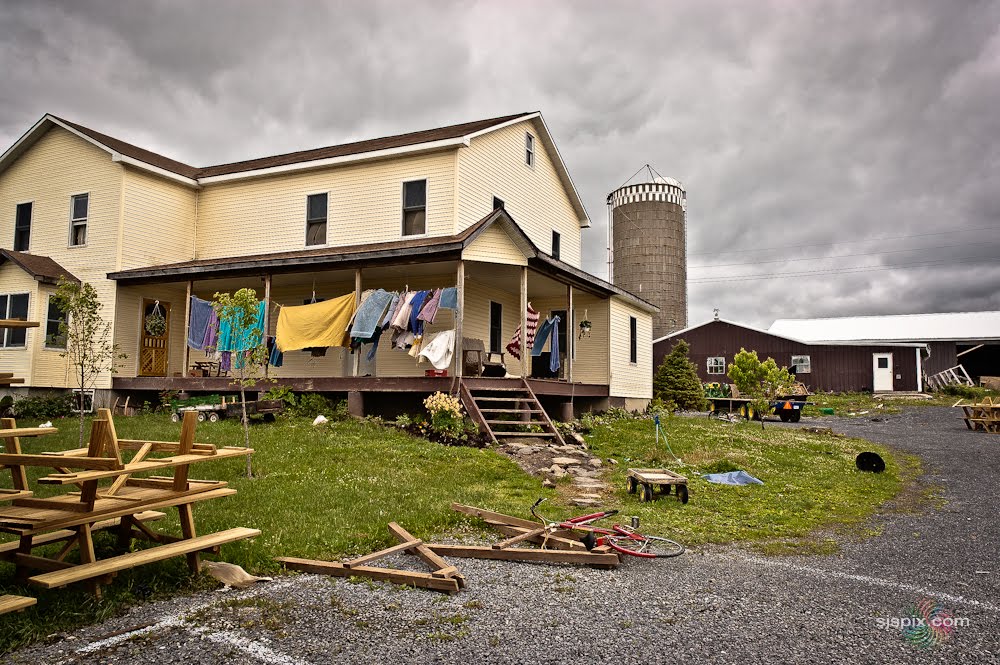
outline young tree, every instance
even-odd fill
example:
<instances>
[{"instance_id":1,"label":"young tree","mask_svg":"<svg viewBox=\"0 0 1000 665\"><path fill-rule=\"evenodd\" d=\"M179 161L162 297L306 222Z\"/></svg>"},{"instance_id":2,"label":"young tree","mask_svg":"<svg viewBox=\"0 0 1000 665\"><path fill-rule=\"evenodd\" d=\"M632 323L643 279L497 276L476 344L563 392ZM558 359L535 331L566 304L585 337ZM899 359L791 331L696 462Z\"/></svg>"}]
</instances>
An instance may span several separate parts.
<instances>
[{"instance_id":1,"label":"young tree","mask_svg":"<svg viewBox=\"0 0 1000 665\"><path fill-rule=\"evenodd\" d=\"M778 367L775 361L770 357L762 363L755 352L748 352L742 348L728 368L728 375L742 396L750 400L749 405L760 417L761 425L763 430L763 416L770 411L772 401L779 395L787 395L791 390L795 380L785 367Z\"/></svg>"},{"instance_id":2,"label":"young tree","mask_svg":"<svg viewBox=\"0 0 1000 665\"><path fill-rule=\"evenodd\" d=\"M228 326L232 333L227 345L233 352L232 367L236 376L232 383L238 387L240 392L243 430L245 447L249 447L249 421L246 404L246 389L253 386L263 378L263 369L267 361L266 345L258 321L261 307L253 288L242 288L234 294L215 292L213 304L221 326ZM248 478L252 477L252 472L250 456L246 457L246 473Z\"/></svg>"},{"instance_id":3,"label":"young tree","mask_svg":"<svg viewBox=\"0 0 1000 665\"><path fill-rule=\"evenodd\" d=\"M59 355L69 359L75 383L79 391L77 407L79 411L79 446L84 447L84 436L85 418L84 414L85 390L93 387L98 377L105 372L113 372L115 361L123 356L112 341L111 324L103 320L100 313L103 306L94 287L88 283L71 281L61 276L53 298L65 317L59 324L59 335L66 341L66 351Z\"/></svg>"},{"instance_id":4,"label":"young tree","mask_svg":"<svg viewBox=\"0 0 1000 665\"><path fill-rule=\"evenodd\" d=\"M703 410L705 406L704 388L697 374L696 366L688 359L689 345L683 340L679 340L658 368L654 377L654 396L666 403L671 402L681 409L688 410Z\"/></svg>"}]
</instances>

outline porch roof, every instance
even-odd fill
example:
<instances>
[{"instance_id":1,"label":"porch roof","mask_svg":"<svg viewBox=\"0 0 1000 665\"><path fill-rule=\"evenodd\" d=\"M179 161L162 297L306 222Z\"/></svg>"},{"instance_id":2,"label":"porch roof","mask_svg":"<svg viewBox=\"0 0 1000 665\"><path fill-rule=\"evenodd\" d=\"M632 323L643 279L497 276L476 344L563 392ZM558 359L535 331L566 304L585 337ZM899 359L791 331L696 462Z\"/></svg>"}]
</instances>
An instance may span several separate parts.
<instances>
[{"instance_id":1,"label":"porch roof","mask_svg":"<svg viewBox=\"0 0 1000 665\"><path fill-rule=\"evenodd\" d=\"M635 295L597 277L554 258L540 251L506 210L499 207L474 224L455 235L418 238L380 243L371 243L234 257L198 260L140 268L108 273L107 278L129 285L280 273L310 272L325 269L346 269L386 265L423 263L461 259L463 251L493 224L500 224L508 234L516 235L529 250L529 266L554 278L598 295L620 297L648 312L657 312L658 308Z\"/></svg>"},{"instance_id":2,"label":"porch roof","mask_svg":"<svg viewBox=\"0 0 1000 665\"><path fill-rule=\"evenodd\" d=\"M69 280L78 283L79 279L52 259L50 257L5 249L0 249L0 264L8 260L12 262L29 274L37 281L49 284L57 284L60 277L65 277Z\"/></svg>"}]
</instances>

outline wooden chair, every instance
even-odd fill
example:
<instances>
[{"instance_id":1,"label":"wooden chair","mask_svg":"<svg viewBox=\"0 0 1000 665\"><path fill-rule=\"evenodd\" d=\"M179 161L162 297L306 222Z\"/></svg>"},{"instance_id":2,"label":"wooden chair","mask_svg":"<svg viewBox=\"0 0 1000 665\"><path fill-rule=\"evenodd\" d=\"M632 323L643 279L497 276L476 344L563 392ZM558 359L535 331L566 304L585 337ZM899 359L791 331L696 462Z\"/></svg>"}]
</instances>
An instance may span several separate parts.
<instances>
[{"instance_id":1,"label":"wooden chair","mask_svg":"<svg viewBox=\"0 0 1000 665\"><path fill-rule=\"evenodd\" d=\"M462 354L463 376L478 377L483 375L485 348L484 342L480 339L468 338L463 338L462 345Z\"/></svg>"}]
</instances>

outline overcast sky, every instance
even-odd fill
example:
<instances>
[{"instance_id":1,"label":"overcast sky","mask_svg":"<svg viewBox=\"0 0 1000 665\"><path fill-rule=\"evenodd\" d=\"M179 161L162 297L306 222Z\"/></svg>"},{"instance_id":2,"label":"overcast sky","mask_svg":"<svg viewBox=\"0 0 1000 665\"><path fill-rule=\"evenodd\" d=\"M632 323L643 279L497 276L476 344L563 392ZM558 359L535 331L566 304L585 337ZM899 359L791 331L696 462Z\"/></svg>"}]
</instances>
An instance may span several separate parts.
<instances>
[{"instance_id":1,"label":"overcast sky","mask_svg":"<svg viewBox=\"0 0 1000 665\"><path fill-rule=\"evenodd\" d=\"M590 213L594 227L584 232L585 269L606 277L606 195L646 163L684 183L688 191L689 321L700 324L718 307L723 318L767 327L775 318L1000 309L1000 3L970 0L668 2L496 1L482 2L289 2L69 1L64 3L0 1L0 141L4 150L47 111L198 167L524 111L542 111Z\"/></svg>"}]
</instances>

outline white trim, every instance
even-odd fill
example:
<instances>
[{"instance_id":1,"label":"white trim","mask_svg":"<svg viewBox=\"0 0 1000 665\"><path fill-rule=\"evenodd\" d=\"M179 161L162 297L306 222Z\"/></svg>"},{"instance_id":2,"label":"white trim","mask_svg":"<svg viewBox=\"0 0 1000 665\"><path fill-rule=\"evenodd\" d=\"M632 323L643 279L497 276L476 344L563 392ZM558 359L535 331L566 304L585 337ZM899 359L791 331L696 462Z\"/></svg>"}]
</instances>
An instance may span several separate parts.
<instances>
[{"instance_id":1,"label":"white trim","mask_svg":"<svg viewBox=\"0 0 1000 665\"><path fill-rule=\"evenodd\" d=\"M533 112L502 123L497 124L470 134L465 135L465 140L470 140L494 131L501 129L523 122L542 117L539 112Z\"/></svg>"},{"instance_id":2,"label":"white trim","mask_svg":"<svg viewBox=\"0 0 1000 665\"><path fill-rule=\"evenodd\" d=\"M711 376L726 376L726 365L725 356L708 356L706 359L706 375ZM711 360L722 360L722 372L712 372L711 370L713 367Z\"/></svg>"},{"instance_id":3,"label":"white trim","mask_svg":"<svg viewBox=\"0 0 1000 665\"><path fill-rule=\"evenodd\" d=\"M421 143L400 147L308 161L285 165L199 178L197 182L202 185L239 179L244 179L320 168L337 165L377 159L467 145L467 140L463 137Z\"/></svg>"},{"instance_id":4,"label":"white trim","mask_svg":"<svg viewBox=\"0 0 1000 665\"><path fill-rule=\"evenodd\" d=\"M923 392L922 375L922 362L921 351L918 347L916 350L915 348L916 358L916 372L917 392Z\"/></svg>"},{"instance_id":5,"label":"white trim","mask_svg":"<svg viewBox=\"0 0 1000 665\"><path fill-rule=\"evenodd\" d=\"M148 171L157 175L194 188L200 188L199 181L178 174L117 152L112 152L112 161L122 163L143 170Z\"/></svg>"}]
</instances>

